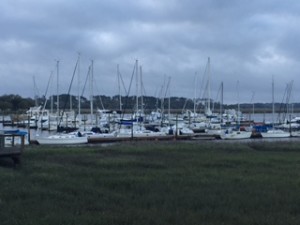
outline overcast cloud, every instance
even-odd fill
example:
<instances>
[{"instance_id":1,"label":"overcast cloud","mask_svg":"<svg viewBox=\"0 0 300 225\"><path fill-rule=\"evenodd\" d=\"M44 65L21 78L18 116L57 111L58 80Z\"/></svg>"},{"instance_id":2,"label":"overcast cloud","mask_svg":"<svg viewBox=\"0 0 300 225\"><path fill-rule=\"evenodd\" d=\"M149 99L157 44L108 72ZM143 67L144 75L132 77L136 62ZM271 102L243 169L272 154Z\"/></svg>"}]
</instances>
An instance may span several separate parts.
<instances>
[{"instance_id":1,"label":"overcast cloud","mask_svg":"<svg viewBox=\"0 0 300 225\"><path fill-rule=\"evenodd\" d=\"M117 68L118 63L125 84L128 88L136 58L142 67L144 87L147 95L159 97L159 91L170 76L170 95L194 98L194 88L197 87L197 96L201 97L201 88L208 56L211 61L211 97L216 100L221 82L224 82L224 103L236 103L238 99L237 84L239 80L239 102L250 102L254 91L254 102L270 102L272 76L274 76L276 94L275 101L282 101L287 83L294 81L291 100L299 103L300 93L300 65L300 22L299 18L300 4L297 0L280 1L276 0L255 0L251 1L241 0L164 0L42 0L2 0L0 4L0 71L1 75L0 94L18 94L24 97L34 97L34 77L40 94L44 96L51 71L56 75L56 60L60 60L59 73L59 93L67 93L78 56L80 51L80 77L83 85L91 60L94 60L94 95L118 95ZM56 94L56 76L47 94ZM71 92L77 94L78 86L75 80ZM195 73L197 73L197 81L195 86ZM130 94L136 93L133 88ZM88 97L88 90L84 93Z\"/></svg>"}]
</instances>

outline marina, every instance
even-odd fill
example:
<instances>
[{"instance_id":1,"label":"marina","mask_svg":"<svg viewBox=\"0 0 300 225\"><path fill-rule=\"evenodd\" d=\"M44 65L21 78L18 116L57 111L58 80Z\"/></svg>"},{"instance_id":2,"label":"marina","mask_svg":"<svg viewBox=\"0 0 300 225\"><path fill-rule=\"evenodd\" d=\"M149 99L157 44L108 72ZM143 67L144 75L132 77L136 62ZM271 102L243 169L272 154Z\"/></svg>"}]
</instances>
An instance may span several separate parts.
<instances>
[{"instance_id":1,"label":"marina","mask_svg":"<svg viewBox=\"0 0 300 225\"><path fill-rule=\"evenodd\" d=\"M25 113L2 116L2 126L15 128L26 129L28 133L28 143L37 143L43 145L61 145L97 143L144 140L213 140L217 139L228 140L234 140L262 138L287 138L300 136L300 116L294 113L288 97L279 106L279 111L275 115L274 88L274 79L272 79L272 113L255 113L254 109L255 103L248 109L246 114L242 112L239 96L239 80L237 84L237 103L230 108L224 105L223 98L223 82L221 82L220 93L220 98L214 102L211 96L211 65L210 57L208 57L203 78L202 94L197 97L197 84L195 83L193 99L186 99L182 106L173 107L181 98L173 98L171 107L170 85L171 77L167 79L162 87L162 98L146 97L144 93L144 85L142 77L142 68L136 58L133 68L129 89L135 83L135 92L134 96L129 96L130 90L127 91L124 85L126 96L121 96L121 83L122 77L117 67L118 88L119 94L107 99L106 104L111 106L106 109L99 95L102 108L95 109L93 70L93 60L89 67L84 86L80 86L79 71L80 55L79 53L67 94L61 96L57 87L57 94L47 98L47 90L43 99L36 99L35 106L31 106ZM76 96L71 94L74 77L78 77L78 90L84 90ZM89 100L83 97L87 82L89 82ZM286 95L290 97L293 81L287 85ZM57 77L56 81L59 86L59 61L56 62ZM52 83L52 73L48 81L48 88Z\"/></svg>"},{"instance_id":2,"label":"marina","mask_svg":"<svg viewBox=\"0 0 300 225\"><path fill-rule=\"evenodd\" d=\"M31 118L26 123L18 121L10 121L9 116L1 116L2 120L0 124L0 129L7 132L17 130L24 133L26 142L24 144L32 144L69 145L107 143L135 141L178 141L182 140L199 141L211 141L223 139L226 140L230 139L234 140L247 139L256 140L261 139L265 140L270 138L275 140L283 138L293 139L293 142L299 138L298 115L295 115L293 120L285 125L279 124L275 126L271 126L272 114L256 114L245 116L239 121L240 125L234 120L221 122L217 115L214 117L208 118L203 115L191 119L183 115L174 114L170 115L170 119L166 118L163 120L160 116L156 121L148 115L144 115L144 118L136 119L124 119L134 117L129 114L118 118L113 112L103 115L103 111L97 115L98 125L96 121L92 121L91 115L87 114L82 116L85 120L73 127L71 132L64 131L60 132L54 129L47 129L32 125ZM227 114L222 116L229 118ZM18 118L24 118L24 115ZM273 131L276 126L276 132Z\"/></svg>"}]
</instances>

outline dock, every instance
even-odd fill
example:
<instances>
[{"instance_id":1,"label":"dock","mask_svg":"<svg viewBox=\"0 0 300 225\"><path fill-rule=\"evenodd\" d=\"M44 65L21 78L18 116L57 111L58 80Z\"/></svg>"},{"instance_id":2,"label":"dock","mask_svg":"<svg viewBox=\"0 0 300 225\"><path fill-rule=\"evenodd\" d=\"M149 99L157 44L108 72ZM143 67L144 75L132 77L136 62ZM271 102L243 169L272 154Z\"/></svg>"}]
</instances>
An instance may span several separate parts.
<instances>
[{"instance_id":1,"label":"dock","mask_svg":"<svg viewBox=\"0 0 300 225\"><path fill-rule=\"evenodd\" d=\"M24 150L25 142L25 137L24 135L8 134L0 134L0 157L8 157L12 159L15 165L20 163L20 158ZM19 144L17 144L16 139L19 138L21 139L21 143Z\"/></svg>"},{"instance_id":2,"label":"dock","mask_svg":"<svg viewBox=\"0 0 300 225\"><path fill-rule=\"evenodd\" d=\"M174 135L158 136L154 136L134 137L136 136L130 137L94 137L88 138L88 143L108 143L117 142L136 141L161 141L180 140L211 140L215 139L215 136L211 135L202 135L199 134L195 135Z\"/></svg>"}]
</instances>

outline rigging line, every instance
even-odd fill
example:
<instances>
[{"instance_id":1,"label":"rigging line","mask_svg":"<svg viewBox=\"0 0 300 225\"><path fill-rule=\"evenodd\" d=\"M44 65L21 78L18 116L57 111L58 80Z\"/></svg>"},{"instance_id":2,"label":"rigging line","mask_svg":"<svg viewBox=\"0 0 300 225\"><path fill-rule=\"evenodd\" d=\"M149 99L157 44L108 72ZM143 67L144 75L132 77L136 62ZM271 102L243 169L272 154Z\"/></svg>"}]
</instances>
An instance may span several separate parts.
<instances>
[{"instance_id":1,"label":"rigging line","mask_svg":"<svg viewBox=\"0 0 300 225\"><path fill-rule=\"evenodd\" d=\"M221 84L218 90L217 94L216 99L218 99L220 94L222 90L222 84Z\"/></svg>"},{"instance_id":2,"label":"rigging line","mask_svg":"<svg viewBox=\"0 0 300 225\"><path fill-rule=\"evenodd\" d=\"M46 98L50 84L52 80L53 76L53 71L51 71L49 79L47 85L45 93L44 97L45 95L46 100L43 107L42 113L43 115L44 110L45 110L48 99L49 98Z\"/></svg>"},{"instance_id":3,"label":"rigging line","mask_svg":"<svg viewBox=\"0 0 300 225\"><path fill-rule=\"evenodd\" d=\"M284 119L285 115L284 116L285 112L285 108L284 99L286 99L287 92L288 90L288 86L289 86L287 83L285 90L282 100L280 104L279 111L277 119L280 123L281 117L281 113L282 115L282 119Z\"/></svg>"},{"instance_id":4,"label":"rigging line","mask_svg":"<svg viewBox=\"0 0 300 225\"><path fill-rule=\"evenodd\" d=\"M105 109L104 106L101 96L102 95L98 95L98 96L102 109ZM95 82L94 81L94 85L96 89L97 94L98 93L100 93L99 88L97 84L99 83ZM94 79L95 81L95 78Z\"/></svg>"},{"instance_id":5,"label":"rigging line","mask_svg":"<svg viewBox=\"0 0 300 225\"><path fill-rule=\"evenodd\" d=\"M203 75L201 84L199 92L199 95L200 99L202 95L202 97L206 94L207 90L208 82L209 84L208 80L209 76L208 78L208 63L207 63L204 71L204 75ZM204 85L206 86L205 89L203 89ZM206 81L206 82L203 81L207 80Z\"/></svg>"},{"instance_id":6,"label":"rigging line","mask_svg":"<svg viewBox=\"0 0 300 225\"><path fill-rule=\"evenodd\" d=\"M216 100L218 100L219 96L220 92L221 94L222 87L222 83L219 88L217 93ZM214 112L214 107L216 102L215 100L213 103L213 110ZM221 105L221 101L220 99L220 103Z\"/></svg>"},{"instance_id":7,"label":"rigging line","mask_svg":"<svg viewBox=\"0 0 300 225\"><path fill-rule=\"evenodd\" d=\"M85 89L89 76L90 76L91 66L91 64L88 68L88 70L87 74L83 88L81 95L82 97L85 91Z\"/></svg>"},{"instance_id":8,"label":"rigging line","mask_svg":"<svg viewBox=\"0 0 300 225\"><path fill-rule=\"evenodd\" d=\"M157 99L157 106L158 108L160 104L160 108L163 113L163 107L164 101L162 97L163 93L164 86L163 84L160 88L159 93Z\"/></svg>"},{"instance_id":9,"label":"rigging line","mask_svg":"<svg viewBox=\"0 0 300 225\"><path fill-rule=\"evenodd\" d=\"M288 104L289 106L290 98L291 94L293 85L293 79L291 82L287 84L286 91L286 93L285 102L282 102L284 108L283 110L282 121L284 121L285 120L289 109Z\"/></svg>"},{"instance_id":10,"label":"rigging line","mask_svg":"<svg viewBox=\"0 0 300 225\"><path fill-rule=\"evenodd\" d=\"M125 84L121 73L119 71L119 74L121 81L123 87L125 91L125 94L127 94L127 90Z\"/></svg>"},{"instance_id":11,"label":"rigging line","mask_svg":"<svg viewBox=\"0 0 300 225\"><path fill-rule=\"evenodd\" d=\"M158 89L157 91L158 87L157 86L154 93L155 101L155 106L157 111L158 107L158 100L157 93Z\"/></svg>"},{"instance_id":12,"label":"rigging line","mask_svg":"<svg viewBox=\"0 0 300 225\"><path fill-rule=\"evenodd\" d=\"M288 98L286 104L287 104L287 108L290 109L290 105L289 107L290 103L290 101L292 97L292 92L294 80L292 80L290 84L290 90L289 88Z\"/></svg>"},{"instance_id":13,"label":"rigging line","mask_svg":"<svg viewBox=\"0 0 300 225\"><path fill-rule=\"evenodd\" d=\"M146 90L144 84L143 80L141 83L142 94L141 92L142 95L147 96Z\"/></svg>"},{"instance_id":14,"label":"rigging line","mask_svg":"<svg viewBox=\"0 0 300 225\"><path fill-rule=\"evenodd\" d=\"M71 82L69 86L68 93L66 97L68 97L70 94L71 89L73 81L75 76L79 61L79 59L78 59L75 66L72 77ZM63 109L62 114L60 118L58 126L60 126L61 122L62 122L62 118L65 112L67 104L67 100L65 100Z\"/></svg>"},{"instance_id":15,"label":"rigging line","mask_svg":"<svg viewBox=\"0 0 300 225\"><path fill-rule=\"evenodd\" d=\"M206 96L207 95L208 97L209 75L209 71L208 73L209 68L209 64L207 63L204 70L204 74L203 74L201 83L199 93L200 102L204 103L203 102L203 100ZM201 108L202 105L203 107L203 104L198 104L196 108L196 109ZM205 81L206 79L206 83ZM205 106L204 107L205 109Z\"/></svg>"},{"instance_id":16,"label":"rigging line","mask_svg":"<svg viewBox=\"0 0 300 225\"><path fill-rule=\"evenodd\" d=\"M140 79L141 89L141 93L139 93L143 96L146 96L146 94L147 96L146 91L143 80L143 75L142 68L140 65Z\"/></svg>"},{"instance_id":17,"label":"rigging line","mask_svg":"<svg viewBox=\"0 0 300 225\"><path fill-rule=\"evenodd\" d=\"M165 99L169 90L171 79L170 75L168 78L168 82L166 88L164 97Z\"/></svg>"},{"instance_id":18,"label":"rigging line","mask_svg":"<svg viewBox=\"0 0 300 225\"><path fill-rule=\"evenodd\" d=\"M128 97L131 89L131 88L133 80L135 73L136 68L136 64L134 64L134 66L131 78L128 91L126 94L127 94Z\"/></svg>"},{"instance_id":19,"label":"rigging line","mask_svg":"<svg viewBox=\"0 0 300 225\"><path fill-rule=\"evenodd\" d=\"M164 113L165 99L164 92L167 92L164 90L168 89L166 87L166 75L164 75L164 80L161 90L161 108L163 115Z\"/></svg>"},{"instance_id":20,"label":"rigging line","mask_svg":"<svg viewBox=\"0 0 300 225\"><path fill-rule=\"evenodd\" d=\"M131 87L133 80L134 74L135 76L136 63L134 63L133 71L132 74L129 87L128 91L126 91L125 95L126 93L126 96L124 106L124 112L122 114L121 119L125 118L124 117L125 112L127 107L128 107L129 95L131 88ZM121 124L120 125L121 127Z\"/></svg>"},{"instance_id":21,"label":"rigging line","mask_svg":"<svg viewBox=\"0 0 300 225\"><path fill-rule=\"evenodd\" d=\"M41 118L43 117L45 110L48 99L49 98L46 98L50 84L52 80L53 76L53 71L51 71L48 81L44 97L45 97L46 100L45 101L42 111L42 113L38 115L38 121L40 124L42 120Z\"/></svg>"}]
</instances>

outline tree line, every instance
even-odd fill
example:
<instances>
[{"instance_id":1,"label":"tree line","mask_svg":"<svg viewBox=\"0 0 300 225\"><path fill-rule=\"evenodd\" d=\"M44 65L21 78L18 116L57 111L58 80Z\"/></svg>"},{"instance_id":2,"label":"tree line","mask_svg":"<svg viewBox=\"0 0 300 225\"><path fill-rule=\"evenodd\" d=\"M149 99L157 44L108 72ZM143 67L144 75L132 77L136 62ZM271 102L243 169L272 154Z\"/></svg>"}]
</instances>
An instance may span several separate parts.
<instances>
[{"instance_id":1,"label":"tree line","mask_svg":"<svg viewBox=\"0 0 300 225\"><path fill-rule=\"evenodd\" d=\"M143 108L147 113L157 109L168 111L169 107L172 112L180 112L186 110L194 111L194 107L199 112L204 112L204 100L198 99L196 105L192 99L181 97L159 98L151 96L146 96L138 98L139 104L143 104ZM47 109L52 109L55 111L57 108L57 96L55 95L48 97L50 98L41 97L33 99L31 98L24 98L19 95L10 94L0 96L0 109L3 114L8 114L13 112L22 113L26 112L30 107L37 106L41 106ZM120 110L130 112L134 111L136 107L136 96L121 96L121 100L119 95L111 96L99 95L93 97L93 103L94 109L99 109ZM71 108L77 111L78 105L78 96L63 94L59 96L59 108L61 111L64 107L67 110ZM261 113L272 111L272 107L271 103L257 103L253 104L240 104L240 108L242 112L250 113L254 110ZM220 102L215 102L211 101L211 106L214 112L220 112L220 110L231 109L237 109L237 104L230 104L220 105ZM294 103L292 107L281 103L275 103L276 111L286 111L288 106L295 111L300 108L300 103ZM80 104L82 111L86 111L90 110L90 100L85 97L80 97Z\"/></svg>"}]
</instances>

